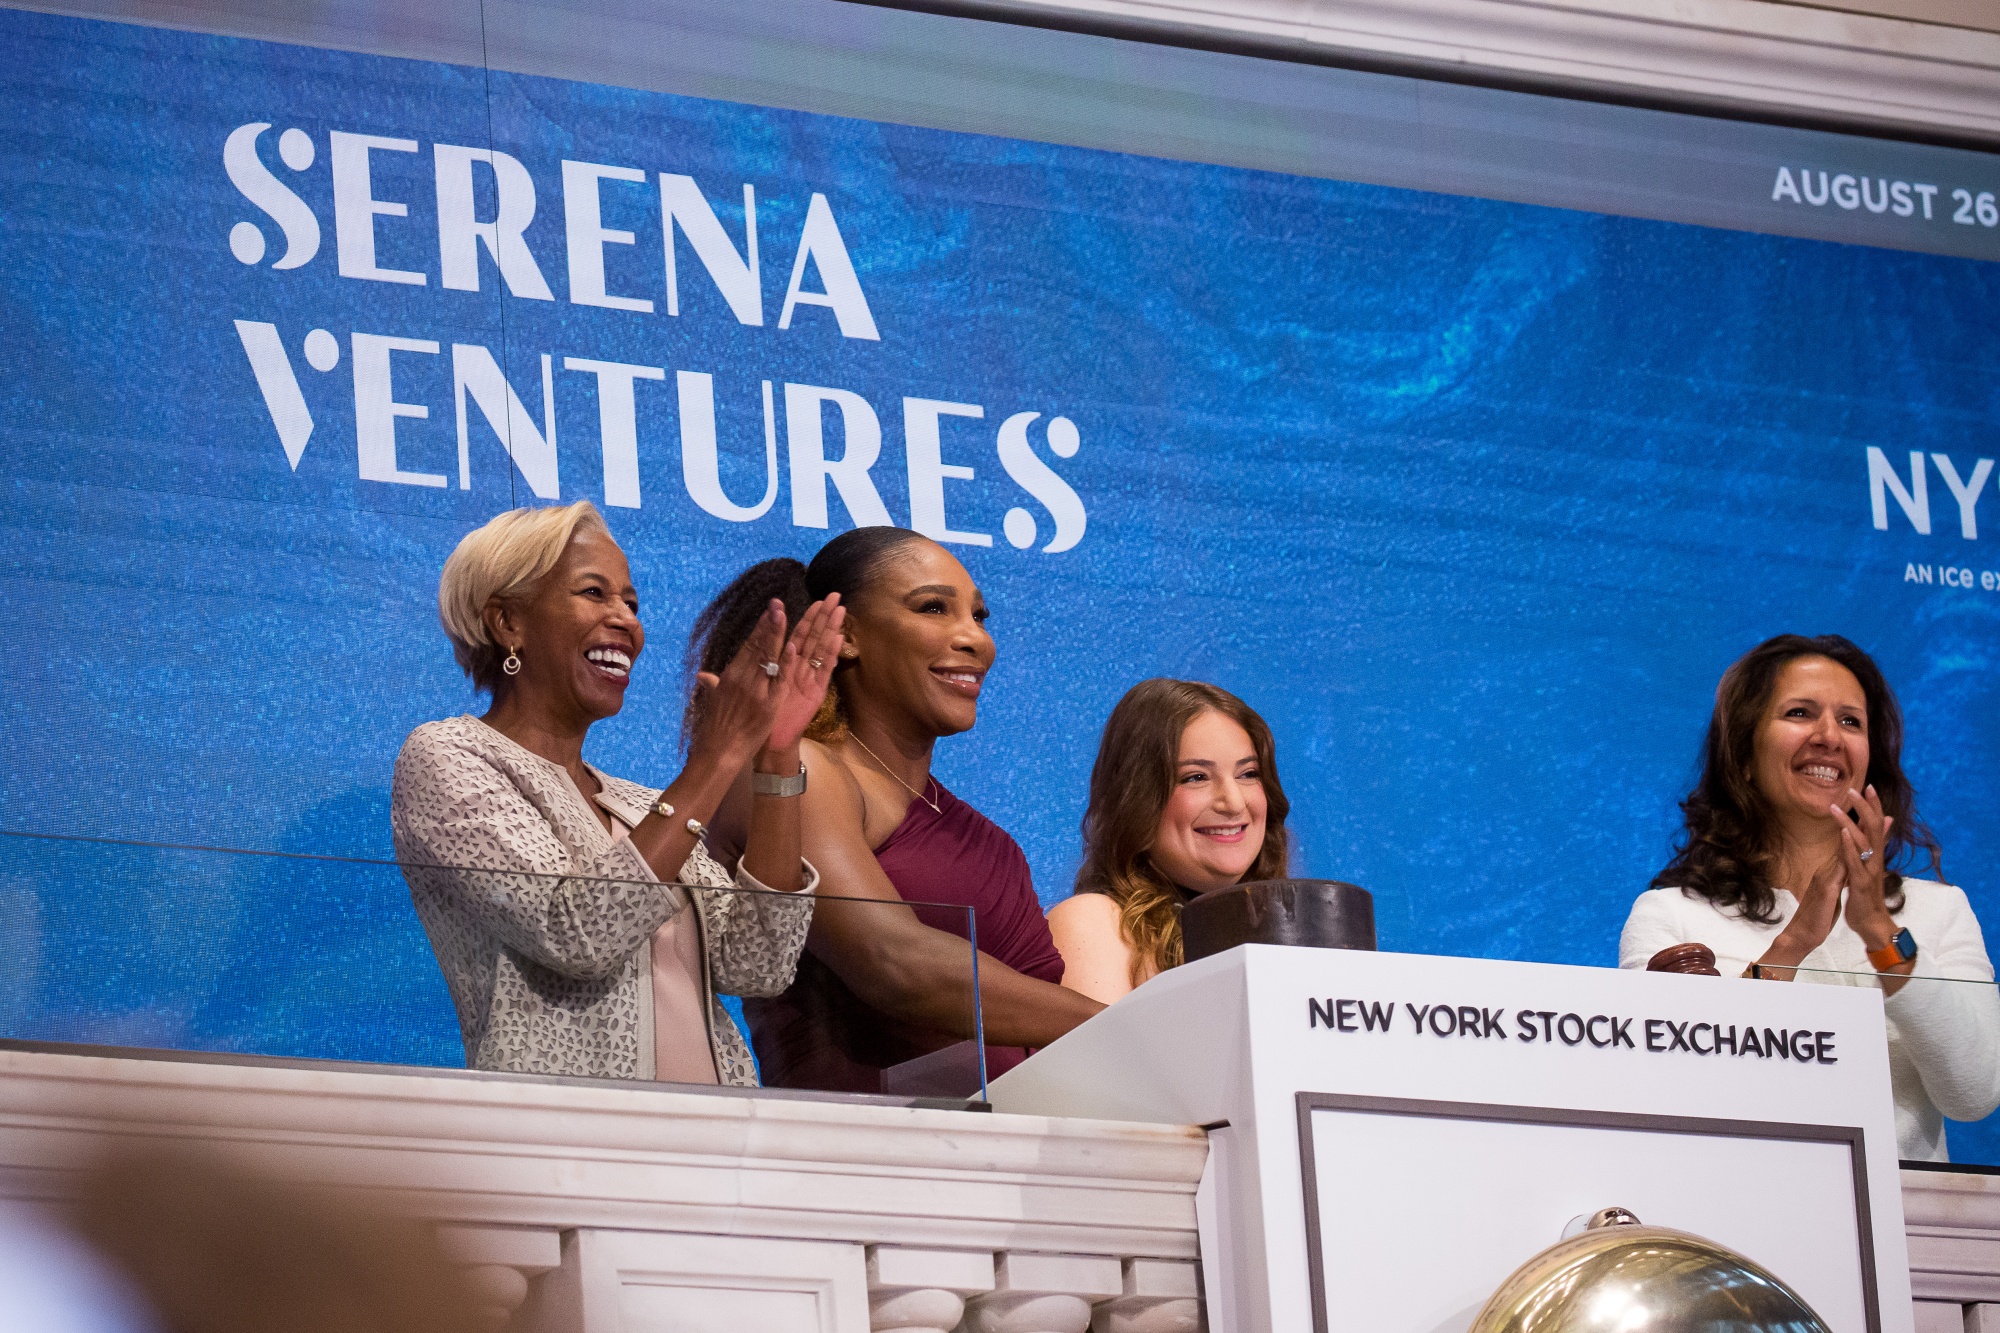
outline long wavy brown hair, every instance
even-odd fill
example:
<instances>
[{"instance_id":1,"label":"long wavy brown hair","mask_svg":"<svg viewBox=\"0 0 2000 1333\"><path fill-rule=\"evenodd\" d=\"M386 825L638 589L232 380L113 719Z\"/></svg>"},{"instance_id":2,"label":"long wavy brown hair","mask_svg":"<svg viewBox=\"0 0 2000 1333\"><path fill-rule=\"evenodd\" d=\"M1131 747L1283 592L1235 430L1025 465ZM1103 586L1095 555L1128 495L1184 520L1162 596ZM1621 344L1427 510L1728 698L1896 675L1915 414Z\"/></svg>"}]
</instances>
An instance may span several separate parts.
<instances>
[{"instance_id":1,"label":"long wavy brown hair","mask_svg":"<svg viewBox=\"0 0 2000 1333\"><path fill-rule=\"evenodd\" d=\"M1845 637L1786 634L1762 642L1732 665L1721 679L1703 748L1700 777L1681 805L1686 827L1669 864L1653 878L1651 888L1674 887L1761 924L1777 921L1776 898L1771 882L1781 850L1775 818L1754 779L1756 737L1785 665L1804 657L1828 658L1853 674L1865 694L1870 761L1865 783L1874 785L1885 816L1894 820L1884 854L1886 898L1891 911L1901 909L1903 875L1916 851L1928 856L1930 874L1942 877L1940 845L1915 811L1915 792L1899 764L1904 725L1896 697L1872 657Z\"/></svg>"},{"instance_id":2,"label":"long wavy brown hair","mask_svg":"<svg viewBox=\"0 0 2000 1333\"><path fill-rule=\"evenodd\" d=\"M1155 677L1132 687L1115 707L1107 721L1091 776L1088 807L1083 822L1083 856L1075 892L1107 894L1119 905L1121 931L1132 947L1131 981L1137 986L1149 961L1158 972L1180 965L1184 959L1180 919L1185 893L1151 863L1149 855L1178 775L1180 742L1187 725L1211 710L1233 719L1251 738L1268 804L1263 845L1244 881L1283 878L1288 864L1287 799L1280 784L1271 730L1259 714L1232 693L1207 683Z\"/></svg>"}]
</instances>

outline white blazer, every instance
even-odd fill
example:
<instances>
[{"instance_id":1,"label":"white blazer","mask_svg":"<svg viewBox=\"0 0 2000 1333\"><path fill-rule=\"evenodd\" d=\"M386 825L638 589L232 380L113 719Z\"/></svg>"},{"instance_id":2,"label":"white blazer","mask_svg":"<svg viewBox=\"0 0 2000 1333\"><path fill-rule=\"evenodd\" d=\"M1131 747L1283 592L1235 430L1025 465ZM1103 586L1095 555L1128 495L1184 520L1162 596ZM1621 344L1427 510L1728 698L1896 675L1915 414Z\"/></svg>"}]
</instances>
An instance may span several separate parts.
<instances>
[{"instance_id":1,"label":"white blazer","mask_svg":"<svg viewBox=\"0 0 2000 1333\"><path fill-rule=\"evenodd\" d=\"M1943 1117L1964 1121L1980 1120L2000 1107L2000 995L1978 922L1963 891L1951 885L1905 878L1904 905L1893 920L1910 931L1919 949L1914 975L1978 981L1984 985L1912 982L1884 1000L1900 1158L1918 1161L1947 1161ZM1657 951L1682 942L1702 942L1716 954L1718 970L1726 977L1739 976L1763 954L1799 906L1785 890L1776 891L1777 921L1767 924L1750 921L1674 888L1661 888L1640 894L1620 935L1620 967L1642 970ZM1825 941L1800 964L1826 973L1801 972L1796 979L1826 984L1876 985L1865 946L1842 917Z\"/></svg>"}]
</instances>

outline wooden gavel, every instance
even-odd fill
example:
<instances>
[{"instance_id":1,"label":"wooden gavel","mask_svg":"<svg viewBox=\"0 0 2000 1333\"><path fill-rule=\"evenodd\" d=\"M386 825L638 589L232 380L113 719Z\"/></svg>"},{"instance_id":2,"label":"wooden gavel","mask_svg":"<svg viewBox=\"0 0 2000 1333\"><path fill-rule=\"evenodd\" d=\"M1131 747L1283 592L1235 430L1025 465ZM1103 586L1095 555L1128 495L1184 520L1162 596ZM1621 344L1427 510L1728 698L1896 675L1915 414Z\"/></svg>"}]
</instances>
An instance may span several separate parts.
<instances>
[{"instance_id":1,"label":"wooden gavel","mask_svg":"<svg viewBox=\"0 0 2000 1333\"><path fill-rule=\"evenodd\" d=\"M1714 953L1709 947L1698 942L1688 942L1663 949L1651 957L1647 965L1649 971L1696 975L1719 976Z\"/></svg>"}]
</instances>

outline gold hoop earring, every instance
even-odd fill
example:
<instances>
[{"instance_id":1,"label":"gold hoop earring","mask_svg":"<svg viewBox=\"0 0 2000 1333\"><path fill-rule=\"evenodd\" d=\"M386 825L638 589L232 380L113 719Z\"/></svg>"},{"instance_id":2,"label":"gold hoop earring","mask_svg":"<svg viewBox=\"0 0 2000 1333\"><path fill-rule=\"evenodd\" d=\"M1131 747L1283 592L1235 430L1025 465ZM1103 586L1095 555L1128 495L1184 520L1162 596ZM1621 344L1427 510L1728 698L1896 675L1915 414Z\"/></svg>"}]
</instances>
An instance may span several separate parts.
<instances>
[{"instance_id":1,"label":"gold hoop earring","mask_svg":"<svg viewBox=\"0 0 2000 1333\"><path fill-rule=\"evenodd\" d=\"M502 671L509 677L517 676L522 668L518 647L509 648L509 654L502 664Z\"/></svg>"}]
</instances>

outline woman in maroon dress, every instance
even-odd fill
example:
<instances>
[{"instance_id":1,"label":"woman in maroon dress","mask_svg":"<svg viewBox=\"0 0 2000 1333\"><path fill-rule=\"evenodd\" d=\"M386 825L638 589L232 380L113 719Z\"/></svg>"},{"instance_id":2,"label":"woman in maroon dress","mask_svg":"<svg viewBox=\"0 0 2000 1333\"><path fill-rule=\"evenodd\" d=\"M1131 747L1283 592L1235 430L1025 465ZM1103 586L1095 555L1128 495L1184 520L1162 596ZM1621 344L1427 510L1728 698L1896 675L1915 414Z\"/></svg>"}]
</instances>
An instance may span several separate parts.
<instances>
[{"instance_id":1,"label":"woman in maroon dress","mask_svg":"<svg viewBox=\"0 0 2000 1333\"><path fill-rule=\"evenodd\" d=\"M745 1003L765 1084L865 1092L886 1091L883 1071L973 1035L973 979L964 912L890 909L840 898L955 904L973 909L981 955L978 976L991 1078L1093 1015L1103 1006L1059 985L1064 967L1040 910L1025 857L1011 837L936 781L929 770L935 741L973 727L983 680L996 655L983 600L963 566L936 542L908 530L871 526L835 537L806 566L789 559L765 561L744 572L703 612L690 639L691 669L729 658L774 596L797 608L837 591L848 613L832 687L803 747L808 786L803 798L805 855L820 870L822 895L796 982L782 997ZM749 802L748 775L709 826L716 839L732 839ZM690 704L691 725L703 701Z\"/></svg>"}]
</instances>

